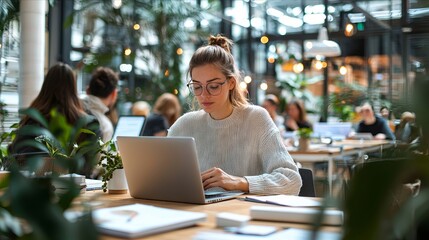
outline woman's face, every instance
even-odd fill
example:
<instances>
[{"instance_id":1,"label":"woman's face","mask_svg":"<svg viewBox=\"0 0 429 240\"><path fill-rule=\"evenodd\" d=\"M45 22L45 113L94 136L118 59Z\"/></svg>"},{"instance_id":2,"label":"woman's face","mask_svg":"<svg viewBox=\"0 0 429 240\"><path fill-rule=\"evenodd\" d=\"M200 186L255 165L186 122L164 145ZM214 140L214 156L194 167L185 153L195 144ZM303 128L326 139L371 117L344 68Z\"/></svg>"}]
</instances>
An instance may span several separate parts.
<instances>
[{"instance_id":1,"label":"woman's face","mask_svg":"<svg viewBox=\"0 0 429 240\"><path fill-rule=\"evenodd\" d=\"M229 91L234 88L234 79L225 77L221 71L215 65L211 64L200 66L193 68L191 74L192 78L191 80L194 85L195 89L203 90L201 94L196 96L198 102L201 108L206 112L210 114L213 119L223 119L229 116L232 112L232 105L229 100ZM214 95L209 93L209 91L215 94Z\"/></svg>"},{"instance_id":2,"label":"woman's face","mask_svg":"<svg viewBox=\"0 0 429 240\"><path fill-rule=\"evenodd\" d=\"M288 116L295 120L296 121L300 120L299 119L299 115L300 113L298 107L294 104L290 104L288 107L287 112Z\"/></svg>"}]
</instances>

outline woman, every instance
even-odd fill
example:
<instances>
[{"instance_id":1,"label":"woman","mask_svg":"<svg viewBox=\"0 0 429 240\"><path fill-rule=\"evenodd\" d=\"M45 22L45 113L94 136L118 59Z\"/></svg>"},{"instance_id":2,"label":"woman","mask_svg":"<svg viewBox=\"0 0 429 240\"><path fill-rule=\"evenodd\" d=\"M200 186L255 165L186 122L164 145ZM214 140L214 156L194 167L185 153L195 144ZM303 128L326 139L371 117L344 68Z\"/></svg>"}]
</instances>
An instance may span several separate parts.
<instances>
[{"instance_id":1,"label":"woman","mask_svg":"<svg viewBox=\"0 0 429 240\"><path fill-rule=\"evenodd\" d=\"M229 190L238 190L254 194L298 194L301 186L301 180L297 167L284 146L279 131L264 108L248 104L239 86L240 76L231 53L232 41L219 35L209 37L209 45L201 47L193 54L189 66L189 74L191 78L188 85L202 110L190 112L180 117L170 129L168 136L190 136L195 138L204 188L219 187Z\"/></svg>"},{"instance_id":2,"label":"woman","mask_svg":"<svg viewBox=\"0 0 429 240\"><path fill-rule=\"evenodd\" d=\"M169 93L165 93L158 97L155 103L152 114L150 114L147 120L144 130L143 135L146 136L167 136L167 131L170 126L178 119L181 114L181 107L178 98L173 94Z\"/></svg>"},{"instance_id":3,"label":"woman","mask_svg":"<svg viewBox=\"0 0 429 240\"><path fill-rule=\"evenodd\" d=\"M74 125L82 119L86 122L86 127L85 127L99 134L99 128L97 120L91 116L87 115L82 108L81 103L78 97L75 76L73 70L66 64L62 63L58 63L50 68L46 76L41 89L38 95L30 105L30 108L34 108L40 112L49 123L51 110L55 108L58 112L64 116L68 124ZM11 154L20 154L40 152L41 150L26 146L20 147L18 143L22 141L36 137L37 136L21 135L18 128L17 136L9 148ZM87 176L91 175L93 165L95 165L94 159L88 156L84 168L80 173L84 174ZM27 125L40 125L39 123L28 116L24 116L20 123L20 127ZM82 141L91 140L95 145L97 137L93 135L81 134L78 140L78 144L84 142Z\"/></svg>"},{"instance_id":4,"label":"woman","mask_svg":"<svg viewBox=\"0 0 429 240\"><path fill-rule=\"evenodd\" d=\"M288 131L295 131L299 129L300 128L312 128L312 127L311 123L307 120L306 110L305 112L304 104L299 100L293 99L288 103L286 107L287 117L286 123L285 123L287 132Z\"/></svg>"}]
</instances>

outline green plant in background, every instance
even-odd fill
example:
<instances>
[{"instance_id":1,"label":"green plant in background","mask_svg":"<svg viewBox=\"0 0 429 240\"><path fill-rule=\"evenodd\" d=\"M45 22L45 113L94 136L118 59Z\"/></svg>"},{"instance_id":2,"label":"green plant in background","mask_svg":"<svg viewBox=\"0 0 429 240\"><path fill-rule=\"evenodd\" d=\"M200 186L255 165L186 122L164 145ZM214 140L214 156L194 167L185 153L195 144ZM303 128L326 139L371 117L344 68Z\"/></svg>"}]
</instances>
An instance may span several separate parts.
<instances>
[{"instance_id":1,"label":"green plant in background","mask_svg":"<svg viewBox=\"0 0 429 240\"><path fill-rule=\"evenodd\" d=\"M417 123L421 129L421 140L417 147L411 145L407 148L395 148L385 149L382 156L376 157L369 157L368 161L356 167L347 189L343 206L345 215L344 230L344 239L428 239L429 233L429 209L428 205L429 199L429 190L428 186L429 178L429 114L427 110L429 82L429 78L422 74L417 74L413 92L412 109L416 114Z\"/></svg>"},{"instance_id":2,"label":"green plant in background","mask_svg":"<svg viewBox=\"0 0 429 240\"><path fill-rule=\"evenodd\" d=\"M74 199L80 195L80 187L70 178L60 178L56 172L40 177L21 172L22 168L14 161L13 156L7 156L10 158L6 167L11 172L7 180L0 182L0 188L3 192L0 196L0 239L67 239L71 240L78 239L97 239L97 232L91 217L90 209L84 204L83 215L73 221L66 219L64 212L70 208ZM47 152L53 160L57 162L69 172L74 172L80 170L84 156L88 154L95 154L97 149L95 139L86 141L76 146L77 140L82 133L89 134L93 132L83 127L89 126L87 118L82 118L73 126L67 123L64 116L53 110L48 122L36 109L28 109L21 112L36 120L39 125L25 126L18 129L18 135L37 136L37 139L31 137L22 141L21 146L33 147ZM35 156L26 160L30 163L26 169L29 173L38 171L44 158ZM53 182L61 183L66 189L60 192L54 191Z\"/></svg>"},{"instance_id":3,"label":"green plant in background","mask_svg":"<svg viewBox=\"0 0 429 240\"><path fill-rule=\"evenodd\" d=\"M107 183L113 176L113 172L118 169L122 169L123 167L122 163L122 159L118 151L117 151L115 143L111 140L104 143L99 138L98 142L99 148L98 152L100 153L100 159L98 165L102 166L104 170L102 174L102 179L103 183L102 188L105 193L107 190Z\"/></svg>"},{"instance_id":4,"label":"green plant in background","mask_svg":"<svg viewBox=\"0 0 429 240\"><path fill-rule=\"evenodd\" d=\"M4 31L8 29L9 25L9 23L13 21L13 20L17 20L19 16L19 9L20 3L19 5L20 0L2 0L0 7L0 36L2 36L3 32ZM2 39L1 37L0 40Z\"/></svg>"},{"instance_id":5,"label":"green plant in background","mask_svg":"<svg viewBox=\"0 0 429 240\"><path fill-rule=\"evenodd\" d=\"M297 131L298 136L301 138L306 139L310 139L313 132L311 128L299 128Z\"/></svg>"},{"instance_id":6,"label":"green plant in background","mask_svg":"<svg viewBox=\"0 0 429 240\"><path fill-rule=\"evenodd\" d=\"M361 85L355 84L345 83L341 81L337 81L336 85L340 91L330 94L329 99L329 106L334 116L338 117L342 121L344 122L352 120L355 116L354 106L359 105L366 97L365 91L364 87L360 86Z\"/></svg>"},{"instance_id":7,"label":"green plant in background","mask_svg":"<svg viewBox=\"0 0 429 240\"><path fill-rule=\"evenodd\" d=\"M128 78L128 82L135 82L135 86L128 86L132 90L128 92L126 98L133 101L140 100L144 96L145 100L151 101L163 93L180 91L183 79L182 72L180 68L182 61L182 49L185 43L198 41L199 36L207 35L199 29L190 29L185 27L185 22L193 21L197 26L201 19L201 9L197 6L181 1L164 1L160 0L148 1L144 0L124 1L119 8L113 8L111 0L81 0L79 7L67 20L66 27L70 27L76 15L80 15L88 20L88 30L84 32L84 44L89 50L85 56L85 70L90 72L96 67L102 65L117 69L121 63L132 64L132 69L130 73L124 74L124 78ZM100 35L103 30L103 43L95 49L90 47L94 38ZM104 23L102 29L94 29L96 19ZM149 66L144 69L137 68L141 65L134 64L136 59ZM129 56L124 54L125 49L131 49ZM138 86L142 92L134 94ZM140 30L133 27L138 23Z\"/></svg>"}]
</instances>

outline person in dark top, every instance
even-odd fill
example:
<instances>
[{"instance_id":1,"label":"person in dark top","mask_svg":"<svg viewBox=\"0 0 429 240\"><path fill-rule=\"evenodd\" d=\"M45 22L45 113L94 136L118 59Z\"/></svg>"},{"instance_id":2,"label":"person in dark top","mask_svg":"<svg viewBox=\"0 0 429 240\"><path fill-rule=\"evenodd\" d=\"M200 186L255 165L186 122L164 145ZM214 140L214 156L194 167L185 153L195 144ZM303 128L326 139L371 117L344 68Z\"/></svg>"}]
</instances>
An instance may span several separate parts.
<instances>
[{"instance_id":1,"label":"person in dark top","mask_svg":"<svg viewBox=\"0 0 429 240\"><path fill-rule=\"evenodd\" d=\"M163 93L156 101L153 109L153 113L149 115L143 132L143 136L167 136L167 131L172 124L178 119L181 114L181 107L178 98L174 94L168 93Z\"/></svg>"},{"instance_id":2,"label":"person in dark top","mask_svg":"<svg viewBox=\"0 0 429 240\"><path fill-rule=\"evenodd\" d=\"M308 121L305 108L304 109L304 105L301 100L296 99L293 99L287 104L286 109L287 115L287 119L285 122L286 131L295 131L299 129L300 128L308 128L312 129L312 124Z\"/></svg>"},{"instance_id":3,"label":"person in dark top","mask_svg":"<svg viewBox=\"0 0 429 240\"><path fill-rule=\"evenodd\" d=\"M391 140L395 140L395 136L390 129L386 121L381 116L376 116L372 107L369 103L364 103L360 108L358 112L362 119L359 123L356 132L361 133L371 133L374 137L374 139L382 140L386 139Z\"/></svg>"}]
</instances>

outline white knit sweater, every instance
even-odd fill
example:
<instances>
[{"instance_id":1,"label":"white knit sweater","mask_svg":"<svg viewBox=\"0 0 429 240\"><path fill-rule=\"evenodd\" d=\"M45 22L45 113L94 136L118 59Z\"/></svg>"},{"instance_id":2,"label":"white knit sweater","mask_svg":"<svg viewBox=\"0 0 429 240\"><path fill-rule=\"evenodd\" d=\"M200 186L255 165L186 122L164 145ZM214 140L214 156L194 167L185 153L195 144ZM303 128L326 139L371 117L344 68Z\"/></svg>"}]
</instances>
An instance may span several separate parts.
<instances>
[{"instance_id":1,"label":"white knit sweater","mask_svg":"<svg viewBox=\"0 0 429 240\"><path fill-rule=\"evenodd\" d=\"M297 167L283 144L279 131L270 117L267 111L261 107L253 105L249 105L244 108L235 108L232 114L224 120L213 120L210 115L202 110L187 113L180 117L169 130L168 136L189 136L195 139L199 158L200 170L203 171L213 167L219 167L227 173L236 176L245 177L249 183L249 192L253 194L298 194L302 183Z\"/></svg>"},{"instance_id":2,"label":"white knit sweater","mask_svg":"<svg viewBox=\"0 0 429 240\"><path fill-rule=\"evenodd\" d=\"M103 142L107 142L107 141L111 140L114 130L113 124L112 123L109 118L105 115L109 110L109 109L101 100L101 99L95 96L91 95L87 95L83 100L84 107L85 111L89 112L92 115L96 117L99 123L100 127L100 131L102 135Z\"/></svg>"}]
</instances>

